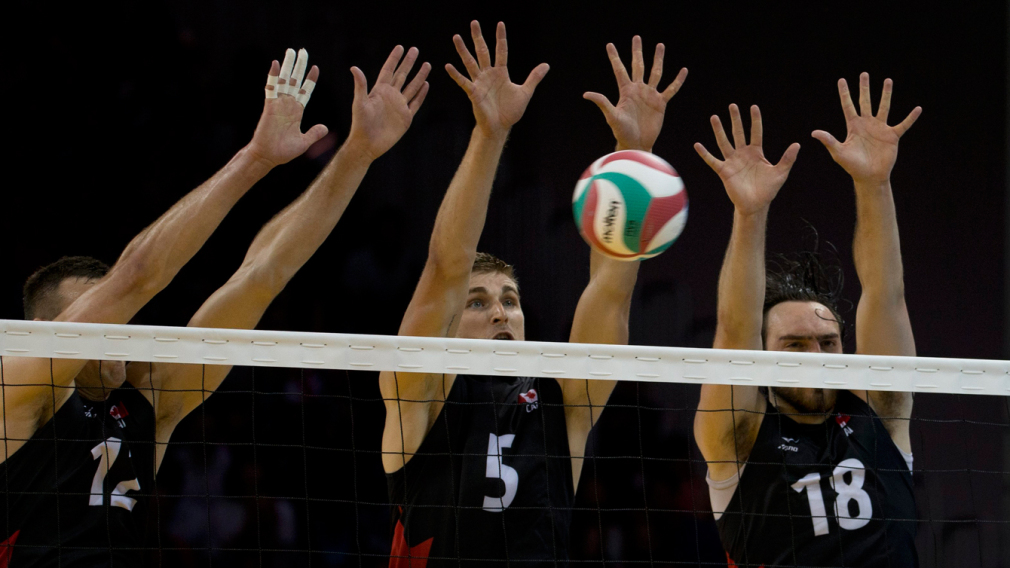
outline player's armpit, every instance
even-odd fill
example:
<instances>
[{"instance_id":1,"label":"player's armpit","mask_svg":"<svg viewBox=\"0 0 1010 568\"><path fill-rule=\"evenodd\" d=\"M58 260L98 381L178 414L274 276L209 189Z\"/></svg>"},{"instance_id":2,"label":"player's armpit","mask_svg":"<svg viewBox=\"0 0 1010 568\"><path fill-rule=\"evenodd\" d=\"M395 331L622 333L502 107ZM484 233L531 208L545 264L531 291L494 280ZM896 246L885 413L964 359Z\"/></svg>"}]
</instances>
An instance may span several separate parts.
<instances>
[{"instance_id":1,"label":"player's armpit","mask_svg":"<svg viewBox=\"0 0 1010 568\"><path fill-rule=\"evenodd\" d=\"M423 442L442 409L456 378L456 375L382 372L379 377L380 392L383 398L386 414L382 440L382 460L385 472L391 473L400 469L411 459Z\"/></svg>"},{"instance_id":2,"label":"player's armpit","mask_svg":"<svg viewBox=\"0 0 1010 568\"><path fill-rule=\"evenodd\" d=\"M737 387L725 385L703 385L694 423L695 440L708 465L712 479L720 480L730 478L748 458L764 416L766 400L757 387Z\"/></svg>"}]
</instances>

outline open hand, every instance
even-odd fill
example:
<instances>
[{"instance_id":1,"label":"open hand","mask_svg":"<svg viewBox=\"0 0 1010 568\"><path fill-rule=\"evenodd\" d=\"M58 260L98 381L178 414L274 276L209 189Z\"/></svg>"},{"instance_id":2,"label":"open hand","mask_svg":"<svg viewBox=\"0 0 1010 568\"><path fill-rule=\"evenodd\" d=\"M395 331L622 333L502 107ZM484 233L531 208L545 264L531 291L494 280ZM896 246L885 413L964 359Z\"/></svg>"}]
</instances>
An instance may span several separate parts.
<instances>
[{"instance_id":1,"label":"open hand","mask_svg":"<svg viewBox=\"0 0 1010 568\"><path fill-rule=\"evenodd\" d=\"M631 149L651 151L662 127L667 103L679 91L689 72L683 67L673 82L661 93L658 88L662 73L665 48L662 43L657 44L648 83L644 82L644 62L641 37L635 35L632 44L632 74L630 78L626 69L621 61L616 48L612 43L607 44L607 50L620 91L619 100L615 108L603 94L586 91L584 98L597 104L602 111L616 138L618 150Z\"/></svg>"},{"instance_id":2,"label":"open hand","mask_svg":"<svg viewBox=\"0 0 1010 568\"><path fill-rule=\"evenodd\" d=\"M431 66L425 62L409 84L403 87L418 55L418 50L412 46L405 54L402 46L395 46L381 70L375 84L370 93L364 72L355 66L351 68L354 81L354 97L352 105L352 123L347 143L352 144L370 160L374 160L390 149L406 132L427 94L430 85L425 81Z\"/></svg>"},{"instance_id":3,"label":"open hand","mask_svg":"<svg viewBox=\"0 0 1010 568\"><path fill-rule=\"evenodd\" d=\"M695 149L705 161L720 177L730 198L739 212L748 215L767 209L786 180L800 148L799 143L794 143L787 148L778 164L773 165L765 158L762 147L763 127L759 108L755 105L751 107L751 141L747 144L738 105L732 104L730 110L734 144L730 144L719 117L713 114L711 121L718 145L724 157L723 162L717 159L700 143L695 144Z\"/></svg>"},{"instance_id":4,"label":"open hand","mask_svg":"<svg viewBox=\"0 0 1010 568\"><path fill-rule=\"evenodd\" d=\"M847 127L847 138L840 144L831 134L821 130L813 131L812 136L824 144L834 160L846 170L856 182L887 182L896 160L899 139L914 123L922 112L921 107L915 107L901 123L892 127L887 125L893 83L891 79L885 80L877 115L873 116L868 72L860 74L859 114L855 108L845 79L839 79L838 87Z\"/></svg>"},{"instance_id":5,"label":"open hand","mask_svg":"<svg viewBox=\"0 0 1010 568\"><path fill-rule=\"evenodd\" d=\"M306 103L319 74L319 67L313 66L302 84L308 56L306 50L300 50L296 64L294 50L287 49L283 69L279 61L273 60L268 76L267 95L261 116L249 147L252 154L272 167L286 163L305 152L311 145L325 136L329 130L323 125L316 125L303 135L300 125Z\"/></svg>"},{"instance_id":6,"label":"open hand","mask_svg":"<svg viewBox=\"0 0 1010 568\"><path fill-rule=\"evenodd\" d=\"M550 69L546 62L537 66L522 85L511 83L507 67L508 51L505 26L501 21L497 24L495 62L492 67L489 50L477 21L471 21L471 32L477 58L471 55L460 35L454 35L453 40L457 51L468 72L469 79L461 74L453 65L447 64L446 69L455 82L465 91L472 103L477 125L485 135L492 137L504 137L512 126L521 119L536 87Z\"/></svg>"}]
</instances>

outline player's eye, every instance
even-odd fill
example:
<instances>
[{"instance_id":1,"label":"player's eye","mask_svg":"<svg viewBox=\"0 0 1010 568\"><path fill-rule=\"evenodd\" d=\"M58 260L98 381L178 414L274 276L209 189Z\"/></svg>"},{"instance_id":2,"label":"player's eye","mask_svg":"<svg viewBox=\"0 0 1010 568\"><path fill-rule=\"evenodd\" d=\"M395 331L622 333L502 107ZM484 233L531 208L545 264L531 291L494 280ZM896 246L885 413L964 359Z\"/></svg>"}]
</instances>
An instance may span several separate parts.
<instances>
[{"instance_id":1,"label":"player's eye","mask_svg":"<svg viewBox=\"0 0 1010 568\"><path fill-rule=\"evenodd\" d=\"M511 299L507 299L503 301L503 305L507 307L512 307L516 304Z\"/></svg>"},{"instance_id":2,"label":"player's eye","mask_svg":"<svg viewBox=\"0 0 1010 568\"><path fill-rule=\"evenodd\" d=\"M471 301L468 305L468 307L477 308L481 308L483 307L483 303L480 299L476 299Z\"/></svg>"}]
</instances>

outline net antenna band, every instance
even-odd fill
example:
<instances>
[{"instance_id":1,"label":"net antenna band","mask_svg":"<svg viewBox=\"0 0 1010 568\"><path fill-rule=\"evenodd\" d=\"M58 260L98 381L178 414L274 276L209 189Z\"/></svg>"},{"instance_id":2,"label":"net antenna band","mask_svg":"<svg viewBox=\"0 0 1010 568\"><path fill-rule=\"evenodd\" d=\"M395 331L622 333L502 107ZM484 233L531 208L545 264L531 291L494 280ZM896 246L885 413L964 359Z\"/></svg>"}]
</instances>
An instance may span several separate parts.
<instances>
[{"instance_id":1,"label":"net antenna band","mask_svg":"<svg viewBox=\"0 0 1010 568\"><path fill-rule=\"evenodd\" d=\"M10 320L0 320L0 354L5 356L301 368L619 380L667 383L708 384L994 395L1010 396L1010 361L942 358L881 356L612 345L316 333Z\"/></svg>"}]
</instances>

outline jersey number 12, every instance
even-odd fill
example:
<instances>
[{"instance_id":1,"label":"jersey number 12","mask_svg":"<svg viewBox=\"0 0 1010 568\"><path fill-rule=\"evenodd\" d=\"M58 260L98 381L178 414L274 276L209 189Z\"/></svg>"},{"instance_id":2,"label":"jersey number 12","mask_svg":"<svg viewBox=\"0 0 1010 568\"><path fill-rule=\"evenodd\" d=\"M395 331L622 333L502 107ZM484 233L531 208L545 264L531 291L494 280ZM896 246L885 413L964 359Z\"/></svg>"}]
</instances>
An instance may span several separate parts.
<instances>
[{"instance_id":1,"label":"jersey number 12","mask_svg":"<svg viewBox=\"0 0 1010 568\"><path fill-rule=\"evenodd\" d=\"M92 483L89 506L104 506L104 481L107 474L112 468L120 453L122 441L116 437L111 437L94 447L91 451L94 459L99 460L99 464ZM120 507L130 511L134 508L137 500L124 495L128 490L140 490L139 479L135 479L119 482L110 494L110 505Z\"/></svg>"},{"instance_id":2,"label":"jersey number 12","mask_svg":"<svg viewBox=\"0 0 1010 568\"><path fill-rule=\"evenodd\" d=\"M835 513L840 527L845 530L856 530L868 524L872 515L872 503L869 495L862 488L865 481L865 467L857 458L849 458L841 462L834 470L829 482L837 494L834 505ZM829 533L829 525L820 484L820 474L815 472L807 475L791 486L798 493L806 491L811 513L811 517L815 536L825 535ZM858 509L856 516L850 515L850 504L854 500ZM846 482L844 478L846 473L851 473L851 482Z\"/></svg>"}]
</instances>

